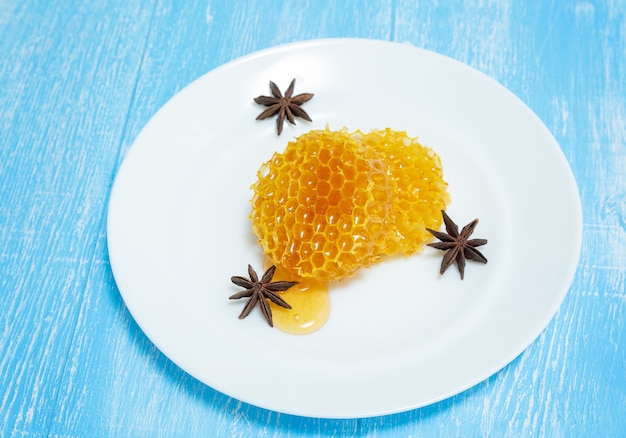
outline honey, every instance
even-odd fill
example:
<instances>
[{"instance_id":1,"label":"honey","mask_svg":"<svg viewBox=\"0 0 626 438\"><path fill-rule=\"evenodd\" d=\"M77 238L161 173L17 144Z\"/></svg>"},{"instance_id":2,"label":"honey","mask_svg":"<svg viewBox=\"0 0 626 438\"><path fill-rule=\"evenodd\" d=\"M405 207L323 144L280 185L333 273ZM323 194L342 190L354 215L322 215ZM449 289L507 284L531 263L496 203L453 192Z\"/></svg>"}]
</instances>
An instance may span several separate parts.
<instances>
[{"instance_id":1,"label":"honey","mask_svg":"<svg viewBox=\"0 0 626 438\"><path fill-rule=\"evenodd\" d=\"M431 237L425 228L438 229L441 224L441 214L449 200L440 160L435 153L402 131L388 129L368 133L324 130L311 131L290 142L282 153L276 153L259 170L253 190L251 221L253 230L267 257L291 277L323 284L351 276L359 269L378 261L384 256L399 253L409 255L420 250Z\"/></svg>"},{"instance_id":2,"label":"honey","mask_svg":"<svg viewBox=\"0 0 626 438\"><path fill-rule=\"evenodd\" d=\"M270 301L269 303L272 311L274 327L286 333L299 335L312 333L318 330L325 324L329 317L330 311L330 299L327 285L315 281L311 279L301 279L299 283L286 291L281 293L281 298L291 305L292 309L286 309L275 304ZM274 279L288 281L293 280L288 273L278 266L275 272Z\"/></svg>"},{"instance_id":3,"label":"honey","mask_svg":"<svg viewBox=\"0 0 626 438\"><path fill-rule=\"evenodd\" d=\"M327 285L314 282L307 284L308 282L293 287L287 291L283 292L281 297L292 306L291 310L280 307L270 302L270 307L272 308L274 328L275 327L284 332L291 334L309 334L314 332L321 328L327 321L330 313L330 299Z\"/></svg>"}]
</instances>

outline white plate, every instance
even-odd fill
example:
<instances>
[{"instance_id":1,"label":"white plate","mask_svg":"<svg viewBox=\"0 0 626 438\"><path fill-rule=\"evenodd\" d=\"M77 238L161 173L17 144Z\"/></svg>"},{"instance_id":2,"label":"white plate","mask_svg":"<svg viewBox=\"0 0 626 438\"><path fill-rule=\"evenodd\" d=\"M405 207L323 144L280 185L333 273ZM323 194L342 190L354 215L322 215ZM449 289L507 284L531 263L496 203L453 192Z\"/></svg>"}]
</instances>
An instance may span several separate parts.
<instances>
[{"instance_id":1,"label":"white plate","mask_svg":"<svg viewBox=\"0 0 626 438\"><path fill-rule=\"evenodd\" d=\"M311 417L362 417L392 413L427 405L458 393L486 379L520 354L544 329L561 304L575 273L581 243L582 217L576 182L558 145L538 117L515 96L493 80L460 62L413 46L369 40L318 40L273 48L238 59L204 75L172 98L147 124L128 153L114 183L108 214L108 243L112 269L123 299L142 330L170 359L194 377L229 396L272 410ZM430 248L410 258L387 261L362 272L353 280L331 287L331 318L319 332L304 336L288 335L266 325L257 309L245 320L236 319L244 302L227 300L238 288L230 283L231 275L245 275L248 262L260 270L262 254L252 234L249 219L251 191L258 167L296 135L328 125L334 130L346 126L351 130L389 127L407 131L440 154L452 199L448 212L461 227L477 216L481 220L473 236L490 239L483 252L490 261L485 265L469 262L463 282L454 266L443 276L438 275L441 253ZM252 97L269 93L269 79L284 90L292 78L297 78L295 93L312 92L316 97L302 106L314 120L286 126L280 138L276 136L274 120L254 121L263 108L253 103Z\"/></svg>"}]
</instances>

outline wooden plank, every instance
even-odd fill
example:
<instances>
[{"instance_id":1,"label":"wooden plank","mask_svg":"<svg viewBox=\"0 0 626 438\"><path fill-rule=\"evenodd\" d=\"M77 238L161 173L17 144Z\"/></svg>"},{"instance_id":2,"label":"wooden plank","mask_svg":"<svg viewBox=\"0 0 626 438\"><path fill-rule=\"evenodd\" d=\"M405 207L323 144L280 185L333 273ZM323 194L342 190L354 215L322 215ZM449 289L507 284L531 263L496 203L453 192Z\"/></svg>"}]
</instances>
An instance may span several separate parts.
<instances>
[{"instance_id":1,"label":"wooden plank","mask_svg":"<svg viewBox=\"0 0 626 438\"><path fill-rule=\"evenodd\" d=\"M133 87L142 47L133 48L131 43L145 40L148 26L145 19L150 9L138 4L115 8L97 4L72 7L42 3L19 6L4 31L2 80L3 102L0 119L3 130L0 185L2 189L2 280L3 299L0 304L4 330L0 340L1 363L0 386L4 395L0 400L1 421L11 434L47 433L66 369L68 352L73 342L80 306L86 292L85 283L94 259L95 242L103 238L104 214L113 167L119 154L119 143Z\"/></svg>"}]
</instances>

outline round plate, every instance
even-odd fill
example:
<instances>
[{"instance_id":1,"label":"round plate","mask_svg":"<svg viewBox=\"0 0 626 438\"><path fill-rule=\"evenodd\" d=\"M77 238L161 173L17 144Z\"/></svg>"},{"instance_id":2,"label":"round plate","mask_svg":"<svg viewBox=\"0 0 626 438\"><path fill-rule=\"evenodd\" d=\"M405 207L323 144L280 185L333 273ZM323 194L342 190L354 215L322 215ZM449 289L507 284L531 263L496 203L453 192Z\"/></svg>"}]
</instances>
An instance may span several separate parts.
<instances>
[{"instance_id":1,"label":"round plate","mask_svg":"<svg viewBox=\"0 0 626 438\"><path fill-rule=\"evenodd\" d=\"M166 103L142 130L120 168L111 195L108 218L108 244L112 269L122 297L139 326L161 351L190 375L228 395L267 409L305 416L342 418L380 415L416 408L447 398L479 383L513 360L541 333L556 312L572 281L580 251L582 230L581 207L575 180L557 143L535 114L508 90L481 73L452 59L407 45L375 40L315 40L273 48L238 59L197 79ZM248 262L261 271L263 255L251 231L249 219L251 191L258 167L297 135L323 127L367 130L387 127L406 131L440 154L452 201L447 213L461 226L480 217L474 236L490 240L481 250L490 261L486 265L469 262L462 282L455 266L439 276L442 252L429 248L409 258L393 258L361 271L355 278L330 286L332 311L329 321L320 331L304 336L289 335L267 326L257 308L247 319L237 320L244 302L227 298L239 289L230 282L231 275L245 275ZM296 126L286 123L281 137L276 135L275 120L254 121L263 108L252 101L253 97L269 94L270 79L284 91L292 78L296 79L295 94L312 91L314 98L303 106L314 122L296 119Z\"/></svg>"}]
</instances>

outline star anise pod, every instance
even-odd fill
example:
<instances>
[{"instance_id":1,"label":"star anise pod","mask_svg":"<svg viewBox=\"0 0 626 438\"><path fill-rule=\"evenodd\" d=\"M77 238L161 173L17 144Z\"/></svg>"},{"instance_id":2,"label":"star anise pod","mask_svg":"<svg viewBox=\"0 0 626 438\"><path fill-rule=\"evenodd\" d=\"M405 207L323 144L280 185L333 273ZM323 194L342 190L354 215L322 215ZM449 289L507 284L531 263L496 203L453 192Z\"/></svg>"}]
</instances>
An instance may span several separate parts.
<instances>
[{"instance_id":1,"label":"star anise pod","mask_svg":"<svg viewBox=\"0 0 626 438\"><path fill-rule=\"evenodd\" d=\"M441 250L446 251L441 264L440 274L443 274L451 264L456 263L462 279L464 278L465 262L467 258L481 263L487 263L487 260L481 252L475 248L487 244L487 239L469 239L479 221L475 219L463 228L459 234L457 226L442 209L442 214L447 234L426 228L426 230L442 241L440 242L428 244L428 246Z\"/></svg>"},{"instance_id":2,"label":"star anise pod","mask_svg":"<svg viewBox=\"0 0 626 438\"><path fill-rule=\"evenodd\" d=\"M291 123L295 124L294 116L302 118L308 121L312 121L309 115L299 106L313 98L313 94L309 93L303 93L292 97L295 84L295 77L285 92L284 96L274 82L270 81L270 88L273 96L260 96L253 99L257 103L269 107L257 116L256 120L262 120L275 115L278 113L277 122L277 132L279 136L282 131L285 118Z\"/></svg>"},{"instance_id":3,"label":"star anise pod","mask_svg":"<svg viewBox=\"0 0 626 438\"><path fill-rule=\"evenodd\" d=\"M244 288L245 290L230 296L229 299L249 298L239 316L239 320L245 318L258 303L262 313L269 325L273 327L272 313L267 299L284 308L291 309L291 306L282 299L276 292L286 291L298 282L283 281L271 282L273 276L276 268L275 266L270 267L263 275L259 282L257 272L248 264L248 272L250 279L239 276L235 276L231 277L231 281L235 284Z\"/></svg>"}]
</instances>

